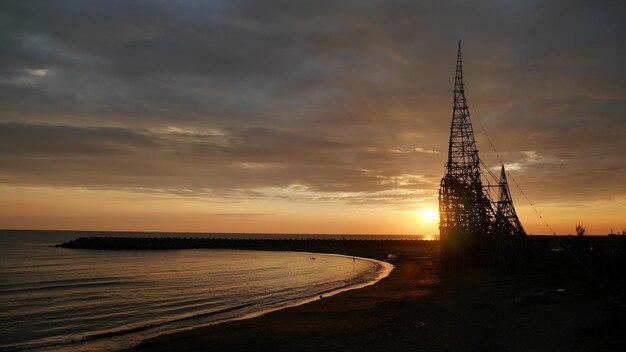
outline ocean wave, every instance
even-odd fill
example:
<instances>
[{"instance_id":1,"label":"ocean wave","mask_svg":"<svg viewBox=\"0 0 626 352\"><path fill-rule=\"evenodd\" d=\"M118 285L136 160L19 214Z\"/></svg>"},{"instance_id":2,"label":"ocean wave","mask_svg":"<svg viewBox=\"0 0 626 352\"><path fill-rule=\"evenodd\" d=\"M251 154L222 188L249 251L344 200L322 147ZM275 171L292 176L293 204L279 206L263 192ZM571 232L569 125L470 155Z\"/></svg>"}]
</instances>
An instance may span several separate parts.
<instances>
[{"instance_id":1,"label":"ocean wave","mask_svg":"<svg viewBox=\"0 0 626 352\"><path fill-rule=\"evenodd\" d=\"M61 346L80 343L130 334L144 331L158 327L179 322L204 318L211 316L227 313L242 309L254 305L254 303L247 303L214 311L195 314L188 316L165 321L130 327L109 331L98 333L90 334L82 337L67 339L60 341L45 343L15 346L9 346L0 348L0 351L22 351Z\"/></svg>"},{"instance_id":2,"label":"ocean wave","mask_svg":"<svg viewBox=\"0 0 626 352\"><path fill-rule=\"evenodd\" d=\"M136 282L130 281L108 281L103 282L93 282L69 284L64 284L54 285L35 287L3 290L0 290L0 295L5 295L17 293L24 293L40 291L62 290L65 289L88 288L94 287L120 285L118 286L136 284Z\"/></svg>"}]
</instances>

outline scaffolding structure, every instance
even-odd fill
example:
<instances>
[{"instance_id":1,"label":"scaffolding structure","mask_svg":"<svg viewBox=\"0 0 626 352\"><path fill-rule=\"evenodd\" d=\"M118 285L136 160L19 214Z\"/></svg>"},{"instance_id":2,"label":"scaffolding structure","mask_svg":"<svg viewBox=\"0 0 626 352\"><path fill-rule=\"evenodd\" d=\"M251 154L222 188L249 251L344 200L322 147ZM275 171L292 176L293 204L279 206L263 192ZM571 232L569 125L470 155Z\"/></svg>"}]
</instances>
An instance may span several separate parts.
<instances>
[{"instance_id":1,"label":"scaffolding structure","mask_svg":"<svg viewBox=\"0 0 626 352\"><path fill-rule=\"evenodd\" d=\"M456 67L453 103L453 110L448 153L448 160L445 166L445 173L441 181L439 192L440 235L442 267L443 271L452 271L465 270L480 266L490 265L505 270L512 265L509 261L510 257L518 257L509 252L518 247L516 238L525 237L526 234L515 212L503 165L500 181L498 185L499 191L498 201L490 199L488 189L490 185L484 186L481 177L481 162L475 140L463 82L461 47L459 42ZM512 262L519 261L515 258Z\"/></svg>"},{"instance_id":2,"label":"scaffolding structure","mask_svg":"<svg viewBox=\"0 0 626 352\"><path fill-rule=\"evenodd\" d=\"M498 185L499 193L498 201L493 202L495 207L495 215L494 232L514 236L525 236L526 233L518 217L514 207L507 179L504 164L501 168L500 180Z\"/></svg>"}]
</instances>

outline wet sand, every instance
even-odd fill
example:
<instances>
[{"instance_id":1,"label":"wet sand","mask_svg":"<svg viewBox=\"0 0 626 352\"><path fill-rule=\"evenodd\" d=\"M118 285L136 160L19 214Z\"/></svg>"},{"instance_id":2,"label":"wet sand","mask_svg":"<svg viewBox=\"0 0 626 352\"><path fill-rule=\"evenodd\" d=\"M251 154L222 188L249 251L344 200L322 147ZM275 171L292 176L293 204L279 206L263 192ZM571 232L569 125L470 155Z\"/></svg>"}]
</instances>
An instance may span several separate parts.
<instances>
[{"instance_id":1,"label":"wet sand","mask_svg":"<svg viewBox=\"0 0 626 352\"><path fill-rule=\"evenodd\" d=\"M617 351L626 349L623 328L608 327L603 310L606 301L584 275L549 273L499 277L474 272L442 275L439 271L436 255L415 251L398 257L395 261L396 269L386 278L371 286L342 293L303 305L273 312L259 317L159 336L145 341L128 351L421 351ZM380 252L369 256L380 259Z\"/></svg>"}]
</instances>

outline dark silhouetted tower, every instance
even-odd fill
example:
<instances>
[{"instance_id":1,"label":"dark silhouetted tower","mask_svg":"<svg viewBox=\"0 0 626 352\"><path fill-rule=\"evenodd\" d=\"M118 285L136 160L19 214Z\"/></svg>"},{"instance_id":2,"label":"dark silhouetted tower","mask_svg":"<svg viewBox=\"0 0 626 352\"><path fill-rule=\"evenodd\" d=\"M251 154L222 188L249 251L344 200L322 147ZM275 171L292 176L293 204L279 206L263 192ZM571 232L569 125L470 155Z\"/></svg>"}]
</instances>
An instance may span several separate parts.
<instances>
[{"instance_id":1,"label":"dark silhouetted tower","mask_svg":"<svg viewBox=\"0 0 626 352\"><path fill-rule=\"evenodd\" d=\"M495 217L494 232L498 232L502 234L513 235L527 235L516 213L510 193L504 165L502 165L500 179L498 189L499 187L499 199L495 203Z\"/></svg>"},{"instance_id":2,"label":"dark silhouetted tower","mask_svg":"<svg viewBox=\"0 0 626 352\"><path fill-rule=\"evenodd\" d=\"M466 98L463 80L461 49L459 41L454 90L453 111L448 154L448 160L445 166L445 174L441 181L439 192L441 259L442 269L446 271L458 271L480 266L496 271L509 272L522 268L532 252L526 239L526 235L514 208L503 164L497 186L483 186L481 176L481 164L475 140ZM498 190L498 200L489 199L491 192L485 191L494 189Z\"/></svg>"},{"instance_id":3,"label":"dark silhouetted tower","mask_svg":"<svg viewBox=\"0 0 626 352\"><path fill-rule=\"evenodd\" d=\"M461 47L459 41L454 89L453 112L449 143L448 160L445 166L445 174L441 181L439 193L440 227L440 235L442 251L442 270L463 270L480 264L482 252L482 242L484 238L490 231L492 213L491 204L483 189L481 178L480 163L464 89L462 68Z\"/></svg>"}]
</instances>

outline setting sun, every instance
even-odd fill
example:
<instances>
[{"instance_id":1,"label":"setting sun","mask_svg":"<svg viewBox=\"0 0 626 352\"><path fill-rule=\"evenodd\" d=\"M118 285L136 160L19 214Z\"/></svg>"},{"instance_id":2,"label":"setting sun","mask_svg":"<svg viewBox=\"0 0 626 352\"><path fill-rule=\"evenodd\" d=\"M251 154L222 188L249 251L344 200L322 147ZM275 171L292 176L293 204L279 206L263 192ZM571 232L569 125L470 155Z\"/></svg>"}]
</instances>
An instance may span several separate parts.
<instances>
[{"instance_id":1,"label":"setting sun","mask_svg":"<svg viewBox=\"0 0 626 352\"><path fill-rule=\"evenodd\" d=\"M422 209L420 213L423 220L427 222L436 222L438 219L438 215L439 215L437 210L431 208Z\"/></svg>"}]
</instances>

